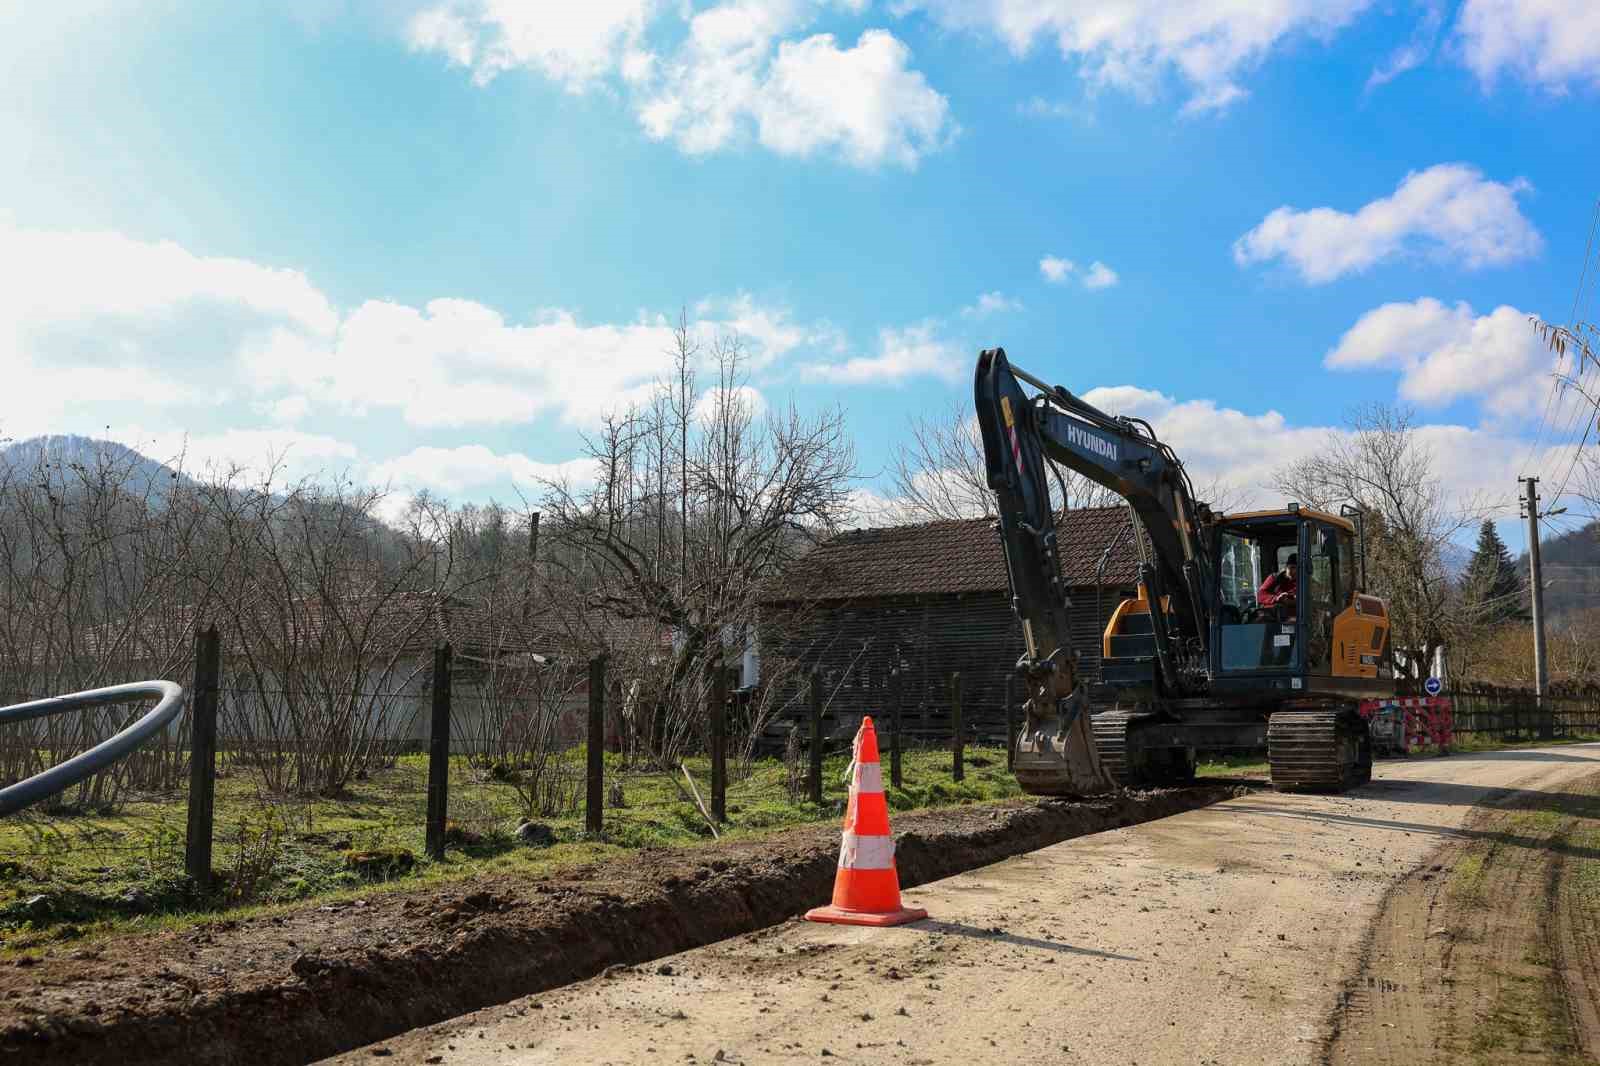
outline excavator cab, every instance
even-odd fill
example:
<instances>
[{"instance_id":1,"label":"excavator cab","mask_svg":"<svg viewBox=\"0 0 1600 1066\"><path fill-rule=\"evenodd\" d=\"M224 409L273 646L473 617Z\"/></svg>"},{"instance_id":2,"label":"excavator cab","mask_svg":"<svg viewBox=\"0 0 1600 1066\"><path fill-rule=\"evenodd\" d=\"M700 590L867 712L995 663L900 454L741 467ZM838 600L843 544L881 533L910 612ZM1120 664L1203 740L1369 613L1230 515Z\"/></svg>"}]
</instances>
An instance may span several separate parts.
<instances>
[{"instance_id":1,"label":"excavator cab","mask_svg":"<svg viewBox=\"0 0 1600 1066\"><path fill-rule=\"evenodd\" d=\"M1215 527L1214 544L1217 597L1213 620L1213 687L1220 692L1232 690L1366 694L1367 681L1389 676L1387 618L1383 602L1365 594L1358 562L1362 557L1361 528L1347 515L1336 516L1291 505L1287 510L1220 517ZM1269 604L1259 594L1269 575L1284 572L1290 559L1298 561L1297 586Z\"/></svg>"}]
</instances>

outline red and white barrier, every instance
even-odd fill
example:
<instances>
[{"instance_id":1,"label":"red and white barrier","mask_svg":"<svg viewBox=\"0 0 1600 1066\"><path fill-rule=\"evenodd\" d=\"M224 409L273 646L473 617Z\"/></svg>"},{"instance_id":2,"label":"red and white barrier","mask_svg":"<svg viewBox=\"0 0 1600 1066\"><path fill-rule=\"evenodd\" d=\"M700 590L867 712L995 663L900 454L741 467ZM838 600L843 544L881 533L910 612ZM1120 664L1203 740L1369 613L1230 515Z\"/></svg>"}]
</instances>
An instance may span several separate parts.
<instances>
[{"instance_id":1,"label":"red and white barrier","mask_svg":"<svg viewBox=\"0 0 1600 1066\"><path fill-rule=\"evenodd\" d=\"M1453 706L1448 696L1364 701L1359 705L1359 713L1370 721L1388 719L1396 728L1395 745L1409 754L1429 744L1437 746L1440 751L1447 750L1453 740ZM1380 735L1380 728L1374 725L1374 736Z\"/></svg>"}]
</instances>

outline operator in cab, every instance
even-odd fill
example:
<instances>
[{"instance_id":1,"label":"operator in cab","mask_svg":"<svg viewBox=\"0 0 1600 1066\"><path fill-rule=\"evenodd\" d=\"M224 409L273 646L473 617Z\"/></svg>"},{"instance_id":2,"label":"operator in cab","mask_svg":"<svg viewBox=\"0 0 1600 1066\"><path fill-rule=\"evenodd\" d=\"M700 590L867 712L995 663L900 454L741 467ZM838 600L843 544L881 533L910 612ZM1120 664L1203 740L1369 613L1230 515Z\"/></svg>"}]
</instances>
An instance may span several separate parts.
<instances>
[{"instance_id":1,"label":"operator in cab","mask_svg":"<svg viewBox=\"0 0 1600 1066\"><path fill-rule=\"evenodd\" d=\"M1262 608L1275 607L1285 620L1292 620L1295 611L1298 573L1298 553L1292 553L1287 557L1285 568L1268 576L1259 587L1257 594L1257 605Z\"/></svg>"}]
</instances>

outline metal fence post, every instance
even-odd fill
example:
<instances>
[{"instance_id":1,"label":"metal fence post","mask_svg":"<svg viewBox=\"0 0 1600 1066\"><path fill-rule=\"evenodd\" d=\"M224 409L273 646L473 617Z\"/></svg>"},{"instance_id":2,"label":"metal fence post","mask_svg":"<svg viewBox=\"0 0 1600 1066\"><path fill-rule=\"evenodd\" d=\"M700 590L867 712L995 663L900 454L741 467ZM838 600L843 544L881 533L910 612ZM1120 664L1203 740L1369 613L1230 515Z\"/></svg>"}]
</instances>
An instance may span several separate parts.
<instances>
[{"instance_id":1,"label":"metal fence post","mask_svg":"<svg viewBox=\"0 0 1600 1066\"><path fill-rule=\"evenodd\" d=\"M589 663L588 719L587 744L585 829L588 834L598 836L603 830L604 774L605 662L605 656L595 656Z\"/></svg>"},{"instance_id":2,"label":"metal fence post","mask_svg":"<svg viewBox=\"0 0 1600 1066\"><path fill-rule=\"evenodd\" d=\"M959 782L964 780L964 742L961 697L961 677L959 672L953 672L950 677L951 711L953 734L952 751L953 755L952 770L953 780Z\"/></svg>"},{"instance_id":3,"label":"metal fence post","mask_svg":"<svg viewBox=\"0 0 1600 1066\"><path fill-rule=\"evenodd\" d=\"M1006 767L1008 772L1014 771L1015 751L1017 740L1017 728L1016 711L1013 698L1013 675L1008 672L1004 680L1004 693L1006 732Z\"/></svg>"},{"instance_id":4,"label":"metal fence post","mask_svg":"<svg viewBox=\"0 0 1600 1066\"><path fill-rule=\"evenodd\" d=\"M808 789L810 802L818 805L822 804L822 769L823 761L822 738L822 687L820 671L814 667L810 672L809 697L810 739Z\"/></svg>"},{"instance_id":5,"label":"metal fence post","mask_svg":"<svg viewBox=\"0 0 1600 1066\"><path fill-rule=\"evenodd\" d=\"M425 849L428 856L437 861L443 860L446 848L446 824L447 818L451 720L451 674L452 652L451 645L447 643L435 650L432 683L432 710L429 741L428 798Z\"/></svg>"},{"instance_id":6,"label":"metal fence post","mask_svg":"<svg viewBox=\"0 0 1600 1066\"><path fill-rule=\"evenodd\" d=\"M220 676L220 642L217 628L213 624L196 635L194 680L190 703L191 743L185 862L186 873L203 891L210 886L214 822L215 778L215 759L217 740L218 691Z\"/></svg>"},{"instance_id":7,"label":"metal fence post","mask_svg":"<svg viewBox=\"0 0 1600 1066\"><path fill-rule=\"evenodd\" d=\"M897 665L890 673L890 716L891 732L890 755L891 786L898 789L903 787L902 764L902 676Z\"/></svg>"},{"instance_id":8,"label":"metal fence post","mask_svg":"<svg viewBox=\"0 0 1600 1066\"><path fill-rule=\"evenodd\" d=\"M719 664L713 671L710 700L711 778L711 813L714 820L726 823L726 791L727 787L726 750L727 671Z\"/></svg>"}]
</instances>

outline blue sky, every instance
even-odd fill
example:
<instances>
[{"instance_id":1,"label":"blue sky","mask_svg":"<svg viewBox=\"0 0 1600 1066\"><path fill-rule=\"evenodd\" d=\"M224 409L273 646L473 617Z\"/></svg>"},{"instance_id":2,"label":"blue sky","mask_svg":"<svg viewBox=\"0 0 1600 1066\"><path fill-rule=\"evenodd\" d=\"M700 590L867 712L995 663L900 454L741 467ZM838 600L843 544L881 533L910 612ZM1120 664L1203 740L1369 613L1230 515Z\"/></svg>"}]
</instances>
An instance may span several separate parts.
<instances>
[{"instance_id":1,"label":"blue sky","mask_svg":"<svg viewBox=\"0 0 1600 1066\"><path fill-rule=\"evenodd\" d=\"M1524 319L1571 316L1600 182L1600 7L1591 0L1262 0L1257 4L1139 0L593 0L581 5L473 0L181 3L152 0L0 8L0 56L9 104L0 117L0 368L12 382L0 404L0 434L106 433L160 454L186 438L195 457L252 460L286 447L295 471L335 468L464 500L501 496L578 456L580 433L660 370L666 323L684 307L703 330L738 330L755 356L750 383L770 403L843 404L857 439L867 492L877 492L911 414L967 403L975 351L999 343L1022 365L1118 410L1150 416L1196 470L1258 500L1271 467L1316 448L1352 405L1377 400L1413 405L1451 491L1511 497L1518 472L1561 482L1577 431L1570 404L1544 419L1551 362Z\"/></svg>"}]
</instances>

